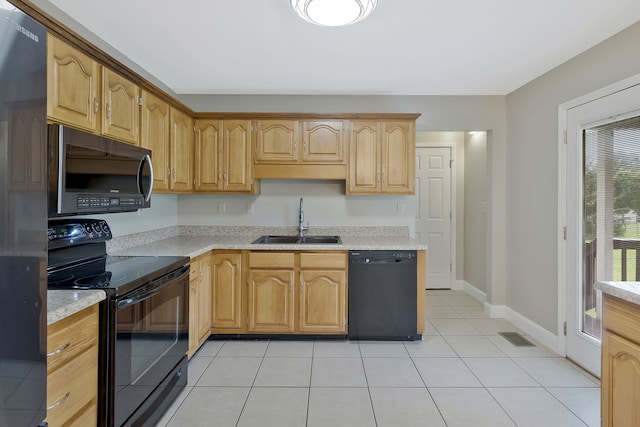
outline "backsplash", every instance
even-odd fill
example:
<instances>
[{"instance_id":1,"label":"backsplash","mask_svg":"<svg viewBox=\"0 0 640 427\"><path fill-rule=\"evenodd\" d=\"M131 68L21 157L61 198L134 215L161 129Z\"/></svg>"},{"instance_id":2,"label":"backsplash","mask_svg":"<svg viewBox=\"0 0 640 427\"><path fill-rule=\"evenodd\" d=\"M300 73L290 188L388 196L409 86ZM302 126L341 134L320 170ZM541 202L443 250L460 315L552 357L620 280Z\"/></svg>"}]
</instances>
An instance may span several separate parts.
<instances>
[{"instance_id":1,"label":"backsplash","mask_svg":"<svg viewBox=\"0 0 640 427\"><path fill-rule=\"evenodd\" d=\"M296 227L286 226L175 226L154 230L115 237L107 243L107 253L113 253L133 247L151 244L156 241L177 236L246 236L251 239L263 235L295 235L298 231ZM403 237L409 236L409 228L400 226L384 226L378 227L374 226L312 227L305 234L310 235L327 235L376 237L380 236Z\"/></svg>"}]
</instances>

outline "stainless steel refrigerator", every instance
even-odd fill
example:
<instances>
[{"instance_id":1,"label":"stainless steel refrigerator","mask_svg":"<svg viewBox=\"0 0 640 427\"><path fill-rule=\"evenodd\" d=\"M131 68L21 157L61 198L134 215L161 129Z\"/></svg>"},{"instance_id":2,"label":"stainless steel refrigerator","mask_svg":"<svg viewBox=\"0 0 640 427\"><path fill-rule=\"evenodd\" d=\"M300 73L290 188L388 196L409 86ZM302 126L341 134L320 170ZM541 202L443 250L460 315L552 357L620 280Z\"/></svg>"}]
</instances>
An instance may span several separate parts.
<instances>
[{"instance_id":1,"label":"stainless steel refrigerator","mask_svg":"<svg viewBox=\"0 0 640 427\"><path fill-rule=\"evenodd\" d=\"M47 224L46 91L46 29L4 0L0 0L0 427L38 426L46 417L46 360Z\"/></svg>"}]
</instances>

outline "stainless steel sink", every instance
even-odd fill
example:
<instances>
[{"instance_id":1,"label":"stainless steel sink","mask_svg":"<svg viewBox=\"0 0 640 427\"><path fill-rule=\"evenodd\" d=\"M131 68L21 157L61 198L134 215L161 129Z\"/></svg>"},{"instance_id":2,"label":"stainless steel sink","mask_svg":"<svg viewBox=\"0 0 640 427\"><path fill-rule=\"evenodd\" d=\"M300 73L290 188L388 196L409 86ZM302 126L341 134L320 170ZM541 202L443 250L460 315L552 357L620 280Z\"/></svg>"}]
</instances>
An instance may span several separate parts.
<instances>
[{"instance_id":1,"label":"stainless steel sink","mask_svg":"<svg viewBox=\"0 0 640 427\"><path fill-rule=\"evenodd\" d=\"M275 235L263 235L251 243L256 244L341 244L342 242L340 236L303 236L301 237L297 236Z\"/></svg>"}]
</instances>

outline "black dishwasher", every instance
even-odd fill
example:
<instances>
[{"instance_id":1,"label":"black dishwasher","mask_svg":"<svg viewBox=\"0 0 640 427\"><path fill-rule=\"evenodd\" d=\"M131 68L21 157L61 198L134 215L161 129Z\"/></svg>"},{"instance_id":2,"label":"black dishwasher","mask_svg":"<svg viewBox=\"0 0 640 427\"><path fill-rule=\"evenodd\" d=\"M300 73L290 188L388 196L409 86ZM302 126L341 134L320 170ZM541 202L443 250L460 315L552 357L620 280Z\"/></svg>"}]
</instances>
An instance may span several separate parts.
<instances>
[{"instance_id":1,"label":"black dishwasher","mask_svg":"<svg viewBox=\"0 0 640 427\"><path fill-rule=\"evenodd\" d=\"M364 340L418 340L422 337L417 332L417 272L416 251L400 250L402 251L349 251L348 313L349 317L348 338Z\"/></svg>"}]
</instances>

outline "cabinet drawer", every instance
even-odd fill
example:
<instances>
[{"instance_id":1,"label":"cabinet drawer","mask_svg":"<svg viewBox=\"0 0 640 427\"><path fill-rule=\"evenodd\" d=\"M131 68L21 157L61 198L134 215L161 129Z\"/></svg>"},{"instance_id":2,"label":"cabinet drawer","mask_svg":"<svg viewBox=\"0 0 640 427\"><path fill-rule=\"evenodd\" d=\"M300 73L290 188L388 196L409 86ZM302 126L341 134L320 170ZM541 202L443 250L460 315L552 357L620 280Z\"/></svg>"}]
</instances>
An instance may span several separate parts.
<instances>
[{"instance_id":1,"label":"cabinet drawer","mask_svg":"<svg viewBox=\"0 0 640 427\"><path fill-rule=\"evenodd\" d=\"M98 323L98 304L92 306L52 324L48 328L47 351L47 365L49 371L54 371L61 365L72 359L83 352L92 347L97 347Z\"/></svg>"},{"instance_id":2,"label":"cabinet drawer","mask_svg":"<svg viewBox=\"0 0 640 427\"><path fill-rule=\"evenodd\" d=\"M48 366L47 387L47 421L51 427L69 425L69 420L93 400L95 405L97 397L97 376L98 348L94 346L53 372Z\"/></svg>"},{"instance_id":3,"label":"cabinet drawer","mask_svg":"<svg viewBox=\"0 0 640 427\"><path fill-rule=\"evenodd\" d=\"M300 253L300 268L305 269L325 268L328 269L345 269L347 264L346 253Z\"/></svg>"},{"instance_id":4,"label":"cabinet drawer","mask_svg":"<svg viewBox=\"0 0 640 427\"><path fill-rule=\"evenodd\" d=\"M251 252L249 255L249 268L264 268L266 269L277 268L293 269L295 266L295 253L269 252Z\"/></svg>"}]
</instances>

